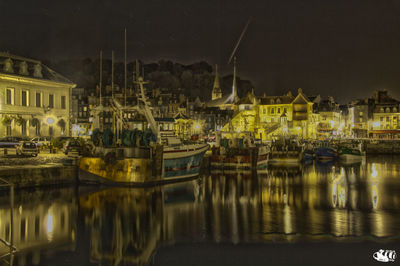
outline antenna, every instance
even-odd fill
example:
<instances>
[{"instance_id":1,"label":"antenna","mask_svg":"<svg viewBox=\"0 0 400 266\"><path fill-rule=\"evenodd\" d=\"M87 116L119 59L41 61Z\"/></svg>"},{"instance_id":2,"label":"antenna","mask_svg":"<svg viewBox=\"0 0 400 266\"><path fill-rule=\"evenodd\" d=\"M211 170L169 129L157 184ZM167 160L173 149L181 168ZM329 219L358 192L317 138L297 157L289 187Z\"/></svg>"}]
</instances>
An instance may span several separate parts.
<instances>
[{"instance_id":1,"label":"antenna","mask_svg":"<svg viewBox=\"0 0 400 266\"><path fill-rule=\"evenodd\" d=\"M235 54L242 39L251 21L251 17L250 16L239 38L236 44L230 57L228 61L228 63L229 65L231 61Z\"/></svg>"}]
</instances>

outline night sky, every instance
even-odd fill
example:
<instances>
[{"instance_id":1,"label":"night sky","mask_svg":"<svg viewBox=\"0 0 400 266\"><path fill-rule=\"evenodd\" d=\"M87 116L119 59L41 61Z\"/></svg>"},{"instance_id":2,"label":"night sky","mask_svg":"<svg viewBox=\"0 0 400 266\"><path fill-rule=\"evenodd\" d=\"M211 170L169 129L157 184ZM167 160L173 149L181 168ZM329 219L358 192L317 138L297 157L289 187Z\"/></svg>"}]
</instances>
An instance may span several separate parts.
<instances>
[{"instance_id":1,"label":"night sky","mask_svg":"<svg viewBox=\"0 0 400 266\"><path fill-rule=\"evenodd\" d=\"M385 88L393 95L400 99L400 0L336 0L332 1L312 0L241 1L233 0L187 0L105 1L97 0L65 1L43 0L10 1L2 0L0 4L1 19L0 34L0 50L41 60L54 60L72 58L96 57L101 49L106 56L111 57L111 50L115 50L117 60L123 60L123 39L125 26L128 34L128 60L139 58L147 63L164 58L187 64L204 59L211 64L219 64L222 74L229 74L233 69L227 62L235 44L248 19L253 18L237 52L238 73L241 78L251 80L258 94L278 95L301 86L307 95L320 94L324 96L330 95L342 102L357 98L371 96L374 90Z\"/></svg>"}]
</instances>

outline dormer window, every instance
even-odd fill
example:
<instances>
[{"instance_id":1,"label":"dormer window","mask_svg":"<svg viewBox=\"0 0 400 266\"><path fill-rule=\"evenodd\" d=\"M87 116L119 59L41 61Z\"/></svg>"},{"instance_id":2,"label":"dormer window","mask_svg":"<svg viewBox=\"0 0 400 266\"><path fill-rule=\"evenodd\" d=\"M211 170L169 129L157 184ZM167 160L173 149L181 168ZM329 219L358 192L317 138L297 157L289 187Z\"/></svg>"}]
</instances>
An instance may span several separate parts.
<instances>
[{"instance_id":1,"label":"dormer window","mask_svg":"<svg viewBox=\"0 0 400 266\"><path fill-rule=\"evenodd\" d=\"M390 112L390 108L388 106L386 109L386 113L389 113Z\"/></svg>"},{"instance_id":2,"label":"dormer window","mask_svg":"<svg viewBox=\"0 0 400 266\"><path fill-rule=\"evenodd\" d=\"M281 102L279 98L278 98L276 102L278 104L282 103Z\"/></svg>"},{"instance_id":3,"label":"dormer window","mask_svg":"<svg viewBox=\"0 0 400 266\"><path fill-rule=\"evenodd\" d=\"M382 112L383 114L384 110L381 106L380 111L381 112Z\"/></svg>"},{"instance_id":4,"label":"dormer window","mask_svg":"<svg viewBox=\"0 0 400 266\"><path fill-rule=\"evenodd\" d=\"M271 104L274 104L275 103L273 99L271 99L270 103L271 101Z\"/></svg>"},{"instance_id":5,"label":"dormer window","mask_svg":"<svg viewBox=\"0 0 400 266\"><path fill-rule=\"evenodd\" d=\"M19 65L19 74L22 75L29 75L28 68L28 66L26 62L24 61L22 61Z\"/></svg>"},{"instance_id":6,"label":"dormer window","mask_svg":"<svg viewBox=\"0 0 400 266\"><path fill-rule=\"evenodd\" d=\"M4 72L9 73L14 73L13 67L13 63L11 59L9 58L5 60L4 63Z\"/></svg>"},{"instance_id":7,"label":"dormer window","mask_svg":"<svg viewBox=\"0 0 400 266\"><path fill-rule=\"evenodd\" d=\"M34 72L33 76L39 78L43 78L42 72L42 68L40 64L35 64L34 67Z\"/></svg>"}]
</instances>

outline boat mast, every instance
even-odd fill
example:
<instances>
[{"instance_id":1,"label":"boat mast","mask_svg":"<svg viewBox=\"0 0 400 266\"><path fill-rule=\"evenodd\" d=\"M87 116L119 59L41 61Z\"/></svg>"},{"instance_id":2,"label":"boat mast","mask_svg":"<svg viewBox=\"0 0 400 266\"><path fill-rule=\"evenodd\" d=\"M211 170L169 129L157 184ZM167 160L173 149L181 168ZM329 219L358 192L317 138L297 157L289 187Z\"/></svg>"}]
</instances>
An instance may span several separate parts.
<instances>
[{"instance_id":1,"label":"boat mast","mask_svg":"<svg viewBox=\"0 0 400 266\"><path fill-rule=\"evenodd\" d=\"M124 101L124 105L126 108L127 94L127 62L126 64L127 58L127 36L126 29L125 27L125 32L124 51L124 84L125 90Z\"/></svg>"},{"instance_id":2,"label":"boat mast","mask_svg":"<svg viewBox=\"0 0 400 266\"><path fill-rule=\"evenodd\" d=\"M100 52L100 63L99 78L99 90L100 106L102 103L102 49Z\"/></svg>"},{"instance_id":3,"label":"boat mast","mask_svg":"<svg viewBox=\"0 0 400 266\"><path fill-rule=\"evenodd\" d=\"M114 98L114 51L112 51L112 71L111 84L112 94L112 98Z\"/></svg>"}]
</instances>

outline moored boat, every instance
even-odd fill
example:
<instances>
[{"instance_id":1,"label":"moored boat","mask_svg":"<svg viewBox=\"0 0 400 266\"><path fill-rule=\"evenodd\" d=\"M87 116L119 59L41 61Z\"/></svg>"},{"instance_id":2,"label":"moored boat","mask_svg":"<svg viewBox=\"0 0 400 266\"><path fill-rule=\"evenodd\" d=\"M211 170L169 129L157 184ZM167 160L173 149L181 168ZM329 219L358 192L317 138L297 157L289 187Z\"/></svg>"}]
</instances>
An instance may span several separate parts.
<instances>
[{"instance_id":1,"label":"moored boat","mask_svg":"<svg viewBox=\"0 0 400 266\"><path fill-rule=\"evenodd\" d=\"M269 164L276 165L286 165L297 164L301 163L301 161L303 157L304 148L296 142L290 141L291 142L287 141L282 142L283 141L279 142L272 143L271 148L269 159Z\"/></svg>"},{"instance_id":2,"label":"moored boat","mask_svg":"<svg viewBox=\"0 0 400 266\"><path fill-rule=\"evenodd\" d=\"M219 147L213 147L211 156L210 157L210 167L213 169L246 169L263 168L267 166L269 158L269 147L264 145L256 146L251 144L250 145L251 141L244 139L238 139L232 140L224 139L219 142Z\"/></svg>"},{"instance_id":3,"label":"moored boat","mask_svg":"<svg viewBox=\"0 0 400 266\"><path fill-rule=\"evenodd\" d=\"M355 147L343 146L341 147L340 147L338 151L339 159L345 161L354 162L363 160L362 159L362 153L360 149Z\"/></svg>"},{"instance_id":4,"label":"moored boat","mask_svg":"<svg viewBox=\"0 0 400 266\"><path fill-rule=\"evenodd\" d=\"M97 183L115 185L149 185L168 182L178 181L184 179L193 178L199 174L201 163L205 153L209 148L209 144L199 143L184 143L177 137L170 136L165 139L161 139L160 133L150 110L147 104L143 87L143 80L139 77L139 83L141 90L142 100L142 104L131 109L145 115L149 128L143 131L137 130L122 130L120 145L117 145L112 131L108 128L102 132L99 130L95 130L92 135L92 141L95 147L92 152L91 156L85 156L79 159L79 181L86 183ZM111 103L117 111L122 113L121 108L116 100L113 98Z\"/></svg>"},{"instance_id":5,"label":"moored boat","mask_svg":"<svg viewBox=\"0 0 400 266\"><path fill-rule=\"evenodd\" d=\"M337 149L332 145L328 142L321 142L319 146L315 148L315 156L317 160L322 160L320 161L329 160L334 160L337 156Z\"/></svg>"}]
</instances>

